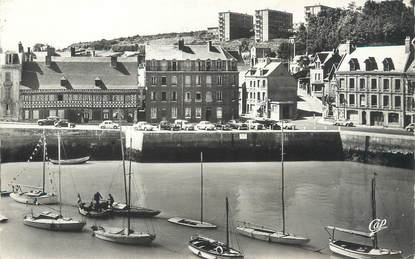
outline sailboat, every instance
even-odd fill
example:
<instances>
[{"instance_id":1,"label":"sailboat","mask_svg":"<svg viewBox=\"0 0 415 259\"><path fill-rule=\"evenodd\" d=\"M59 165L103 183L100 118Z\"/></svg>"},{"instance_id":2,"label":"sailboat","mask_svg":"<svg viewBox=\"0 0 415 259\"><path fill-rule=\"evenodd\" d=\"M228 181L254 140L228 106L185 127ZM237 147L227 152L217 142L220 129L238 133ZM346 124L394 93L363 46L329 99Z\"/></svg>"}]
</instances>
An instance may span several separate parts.
<instances>
[{"instance_id":1,"label":"sailboat","mask_svg":"<svg viewBox=\"0 0 415 259\"><path fill-rule=\"evenodd\" d=\"M125 203L117 202L113 202L111 208L112 206L112 214L114 215L127 216L135 217L148 218L156 216L161 213L161 211L142 207L134 206L127 206L128 202L127 201L127 193L125 190ZM123 176L124 184L124 189L127 190L126 188L127 180L124 172ZM120 128L120 132L121 144L122 142L122 132ZM123 163L123 169L125 173L125 166ZM122 156L124 156L124 152L122 148ZM132 149L132 146L130 142L130 149ZM131 156L130 158L130 165L131 163ZM130 141L131 143L131 138Z\"/></svg>"},{"instance_id":2,"label":"sailboat","mask_svg":"<svg viewBox=\"0 0 415 259\"><path fill-rule=\"evenodd\" d=\"M381 220L377 218L376 211L376 195L375 191L376 187L376 174L374 174L371 184L371 198L372 216L372 220L369 226L370 233L359 231L340 228L333 226L326 226L325 228L329 235L329 247L331 251L337 254L352 258L360 259L375 258L402 258L402 252L398 250L394 250L385 248L379 248L378 243L378 238L377 233L382 230L386 228L386 220L381 221ZM368 245L350 242L349 241L337 240L335 238L335 231L337 231L348 234L363 237L372 240L372 246Z\"/></svg>"},{"instance_id":3,"label":"sailboat","mask_svg":"<svg viewBox=\"0 0 415 259\"><path fill-rule=\"evenodd\" d=\"M45 192L45 178L46 156L46 136L44 130L43 132L41 141L43 145L43 170L42 187L32 186L27 185L17 184L12 185L13 191L10 195L11 198L17 202L27 204L31 204L35 205L40 204L54 204L58 203L58 196L54 193L49 193ZM32 189L32 190L25 192L22 189L22 187L27 187Z\"/></svg>"},{"instance_id":4,"label":"sailboat","mask_svg":"<svg viewBox=\"0 0 415 259\"><path fill-rule=\"evenodd\" d=\"M229 229L229 206L228 197L226 197L226 241L225 243L206 237L199 235L191 238L188 244L189 250L196 255L202 258L242 258L244 257L243 253L231 247L230 248Z\"/></svg>"},{"instance_id":5,"label":"sailboat","mask_svg":"<svg viewBox=\"0 0 415 259\"><path fill-rule=\"evenodd\" d=\"M178 217L175 217L168 219L169 222L189 227L198 228L212 229L216 228L216 225L206 222L203 221L203 154L201 151L200 156L200 167L201 181L200 206L200 220L195 220Z\"/></svg>"},{"instance_id":6,"label":"sailboat","mask_svg":"<svg viewBox=\"0 0 415 259\"><path fill-rule=\"evenodd\" d=\"M1 150L1 139L0 141L0 195L1 197L5 197L10 196L8 195L12 192L8 191L2 190L1 172L1 165L2 161L1 152L2 148Z\"/></svg>"},{"instance_id":7,"label":"sailboat","mask_svg":"<svg viewBox=\"0 0 415 259\"><path fill-rule=\"evenodd\" d=\"M131 216L130 212L131 204L131 153L130 155L130 162L128 182L127 207L127 215L128 219L127 224L127 228L118 228L103 226L92 226L93 234L96 237L103 240L117 243L133 245L150 245L157 235L145 232L135 232L130 226ZM125 176L125 163L123 146L122 135L121 138L121 144L123 167L123 172ZM127 186L123 186L125 187L125 191L127 194Z\"/></svg>"},{"instance_id":8,"label":"sailboat","mask_svg":"<svg viewBox=\"0 0 415 259\"><path fill-rule=\"evenodd\" d=\"M38 215L34 215L32 209L32 213L24 216L24 220L23 223L28 226L49 230L56 231L81 231L86 223L83 221L76 220L69 217L62 217L62 198L61 175L61 166L58 162L59 180L59 214L48 211L43 212ZM58 131L58 159L60 162L60 134Z\"/></svg>"},{"instance_id":9,"label":"sailboat","mask_svg":"<svg viewBox=\"0 0 415 259\"><path fill-rule=\"evenodd\" d=\"M285 212L284 187L284 139L283 124L281 127L281 189L282 211L282 230L279 231L274 229L261 226L246 222L242 222L241 224L236 227L237 232L243 235L251 238L269 242L286 244L291 245L303 245L309 242L309 238L298 236L295 235L286 231Z\"/></svg>"}]
</instances>

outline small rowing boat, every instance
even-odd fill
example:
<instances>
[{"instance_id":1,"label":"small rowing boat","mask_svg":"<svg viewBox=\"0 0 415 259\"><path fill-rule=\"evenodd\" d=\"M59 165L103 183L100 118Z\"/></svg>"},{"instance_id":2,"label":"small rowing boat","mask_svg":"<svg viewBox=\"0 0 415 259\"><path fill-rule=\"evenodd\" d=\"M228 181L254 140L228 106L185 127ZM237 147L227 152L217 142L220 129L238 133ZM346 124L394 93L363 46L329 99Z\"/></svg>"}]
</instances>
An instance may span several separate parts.
<instances>
[{"instance_id":1,"label":"small rowing boat","mask_svg":"<svg viewBox=\"0 0 415 259\"><path fill-rule=\"evenodd\" d=\"M88 156L84 157L71 159L61 159L60 163L62 164L60 165L66 165L79 164L86 163L90 158L90 156ZM49 160L50 162L54 164L58 164L58 160L50 159Z\"/></svg>"}]
</instances>

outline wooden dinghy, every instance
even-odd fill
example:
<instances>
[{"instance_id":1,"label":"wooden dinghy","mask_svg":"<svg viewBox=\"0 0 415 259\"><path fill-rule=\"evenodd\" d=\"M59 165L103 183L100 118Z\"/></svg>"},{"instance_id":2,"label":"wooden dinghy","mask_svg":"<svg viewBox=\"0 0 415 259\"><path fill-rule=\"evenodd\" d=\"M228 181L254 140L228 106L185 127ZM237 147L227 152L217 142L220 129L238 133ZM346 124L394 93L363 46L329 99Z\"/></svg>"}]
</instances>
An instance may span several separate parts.
<instances>
[{"instance_id":1,"label":"wooden dinghy","mask_svg":"<svg viewBox=\"0 0 415 259\"><path fill-rule=\"evenodd\" d=\"M81 231L86 223L83 221L75 220L69 217L61 217L63 216L58 214L46 211L36 215L30 214L25 216L23 223L28 226L47 230L58 231Z\"/></svg>"},{"instance_id":2,"label":"wooden dinghy","mask_svg":"<svg viewBox=\"0 0 415 259\"><path fill-rule=\"evenodd\" d=\"M189 227L197 228L201 228L212 229L217 228L215 227L217 226L207 222L202 222L198 220L187 219L185 218L176 217L172 218L169 218L168 221L172 223Z\"/></svg>"},{"instance_id":3,"label":"wooden dinghy","mask_svg":"<svg viewBox=\"0 0 415 259\"><path fill-rule=\"evenodd\" d=\"M133 230L125 228L118 228L102 226L92 226L93 234L96 237L103 240L118 243L132 245L149 245L152 243L156 236L153 234L142 232L136 232Z\"/></svg>"},{"instance_id":4,"label":"wooden dinghy","mask_svg":"<svg viewBox=\"0 0 415 259\"><path fill-rule=\"evenodd\" d=\"M95 207L86 206L86 204L85 203L81 203L79 204L78 205L78 210L81 215L92 218L104 218L110 216L111 212L111 209L107 208L96 209Z\"/></svg>"},{"instance_id":5,"label":"wooden dinghy","mask_svg":"<svg viewBox=\"0 0 415 259\"><path fill-rule=\"evenodd\" d=\"M196 255L202 258L212 259L221 258L219 259L228 258L242 258L245 256L241 252L227 246L223 243L210 238L198 235L197 237L191 237L188 246L189 250L193 252Z\"/></svg>"},{"instance_id":6,"label":"wooden dinghy","mask_svg":"<svg viewBox=\"0 0 415 259\"><path fill-rule=\"evenodd\" d=\"M60 164L63 165L68 165L79 164L86 163L90 158L90 156L88 156L84 157L71 159L61 159ZM54 164L58 164L59 162L58 160L50 159L49 160L50 162Z\"/></svg>"},{"instance_id":7,"label":"wooden dinghy","mask_svg":"<svg viewBox=\"0 0 415 259\"><path fill-rule=\"evenodd\" d=\"M8 218L1 214L0 215L0 222L3 223L8 221Z\"/></svg>"},{"instance_id":8,"label":"wooden dinghy","mask_svg":"<svg viewBox=\"0 0 415 259\"><path fill-rule=\"evenodd\" d=\"M129 209L127 205L128 204L115 202L112 205L112 214L115 215L126 216L130 215L132 217L148 218L156 216L162 212L159 210L155 210L147 208L141 207L131 206Z\"/></svg>"}]
</instances>

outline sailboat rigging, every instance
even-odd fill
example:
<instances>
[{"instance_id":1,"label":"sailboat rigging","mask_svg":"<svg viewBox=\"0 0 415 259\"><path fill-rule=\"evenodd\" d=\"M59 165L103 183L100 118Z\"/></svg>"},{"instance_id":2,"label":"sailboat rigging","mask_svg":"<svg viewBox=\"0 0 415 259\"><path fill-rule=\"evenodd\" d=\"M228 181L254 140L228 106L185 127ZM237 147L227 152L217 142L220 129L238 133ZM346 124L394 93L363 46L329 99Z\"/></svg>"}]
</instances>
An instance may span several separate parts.
<instances>
[{"instance_id":1,"label":"sailboat rigging","mask_svg":"<svg viewBox=\"0 0 415 259\"><path fill-rule=\"evenodd\" d=\"M129 157L130 161L130 164L128 176L128 191L126 181L124 184L124 190L126 195L127 207L127 215L128 219L127 224L127 228L118 228L103 226L91 226L95 237L107 241L124 244L135 245L150 245L157 236L154 234L143 232L135 232L130 226L131 215L130 211L131 205L131 174L132 176L131 167L131 152ZM125 178L125 162L123 146L122 135L120 135L121 143L121 148L123 168L123 173ZM130 138L130 144L132 141Z\"/></svg>"},{"instance_id":2,"label":"sailboat rigging","mask_svg":"<svg viewBox=\"0 0 415 259\"><path fill-rule=\"evenodd\" d=\"M168 219L169 222L185 226L196 228L201 228L212 229L216 228L216 225L206 222L203 221L203 154L201 151L200 156L200 180L201 178L200 187L201 185L200 192L200 221L196 220L188 219L179 217L175 217Z\"/></svg>"},{"instance_id":3,"label":"sailboat rigging","mask_svg":"<svg viewBox=\"0 0 415 259\"><path fill-rule=\"evenodd\" d=\"M48 211L41 212L39 215L34 215L32 210L32 214L25 215L23 223L28 226L49 230L56 231L81 231L86 223L87 222L77 220L67 217L63 217L62 212L62 194L61 173L60 156L61 158L60 146L61 140L59 131L58 134L58 156L59 186L59 214Z\"/></svg>"},{"instance_id":4,"label":"sailboat rigging","mask_svg":"<svg viewBox=\"0 0 415 259\"><path fill-rule=\"evenodd\" d=\"M33 205L38 204L54 204L58 203L57 195L54 193L49 193L45 191L45 186L46 178L45 180L46 162L46 137L44 129L41 140L43 148L43 153L42 176L42 187L30 186L31 185L14 184L12 185L13 191L10 195L11 198L17 202L27 204L31 204ZM27 187L33 189L26 192L22 191L22 187Z\"/></svg>"},{"instance_id":5,"label":"sailboat rigging","mask_svg":"<svg viewBox=\"0 0 415 259\"><path fill-rule=\"evenodd\" d=\"M358 259L365 258L402 258L402 252L398 250L394 250L386 248L379 248L378 243L378 232L386 227L386 220L384 220L384 226L382 226L378 229L371 229L372 222L381 221L377 218L376 207L376 172L372 178L371 185L371 198L372 220L369 226L370 233L331 226L326 226L325 228L329 235L329 247L332 252L345 256ZM337 240L335 238L335 231L337 231L366 238L371 239L372 245L368 245L350 242L349 241Z\"/></svg>"},{"instance_id":6,"label":"sailboat rigging","mask_svg":"<svg viewBox=\"0 0 415 259\"><path fill-rule=\"evenodd\" d=\"M226 212L226 242L224 243L204 236L198 235L191 238L188 244L189 250L196 255L202 258L242 258L244 257L243 253L235 249L230 246L230 241L229 234L230 236L229 225L229 207L228 196L225 200Z\"/></svg>"},{"instance_id":7,"label":"sailboat rigging","mask_svg":"<svg viewBox=\"0 0 415 259\"><path fill-rule=\"evenodd\" d=\"M293 245L303 245L309 242L309 238L298 236L295 235L286 231L285 206L284 188L285 184L284 165L284 136L283 125L281 125L281 196L282 218L282 230L280 231L250 223L246 222L242 222L241 224L236 227L237 232L243 235L251 238L269 242L286 244Z\"/></svg>"}]
</instances>

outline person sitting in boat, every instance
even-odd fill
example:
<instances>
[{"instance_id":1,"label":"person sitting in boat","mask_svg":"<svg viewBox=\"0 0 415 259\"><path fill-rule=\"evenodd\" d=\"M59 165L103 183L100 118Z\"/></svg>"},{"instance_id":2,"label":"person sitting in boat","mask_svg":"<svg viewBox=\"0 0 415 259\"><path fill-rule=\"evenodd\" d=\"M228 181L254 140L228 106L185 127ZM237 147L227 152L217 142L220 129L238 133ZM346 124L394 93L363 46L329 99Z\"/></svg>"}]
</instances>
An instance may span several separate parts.
<instances>
[{"instance_id":1,"label":"person sitting in boat","mask_svg":"<svg viewBox=\"0 0 415 259\"><path fill-rule=\"evenodd\" d=\"M82 200L80 195L78 192L78 194L77 198L78 196L77 203L79 206L82 205Z\"/></svg>"},{"instance_id":2,"label":"person sitting in boat","mask_svg":"<svg viewBox=\"0 0 415 259\"><path fill-rule=\"evenodd\" d=\"M103 197L102 196L99 192L97 192L94 194L95 206L96 210L101 211L100 201Z\"/></svg>"},{"instance_id":3,"label":"person sitting in boat","mask_svg":"<svg viewBox=\"0 0 415 259\"><path fill-rule=\"evenodd\" d=\"M114 199L112 195L110 194L109 193L108 203L109 201L108 207L111 208L113 207Z\"/></svg>"}]
</instances>

